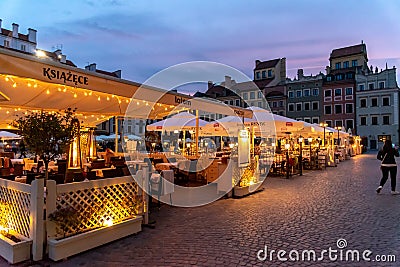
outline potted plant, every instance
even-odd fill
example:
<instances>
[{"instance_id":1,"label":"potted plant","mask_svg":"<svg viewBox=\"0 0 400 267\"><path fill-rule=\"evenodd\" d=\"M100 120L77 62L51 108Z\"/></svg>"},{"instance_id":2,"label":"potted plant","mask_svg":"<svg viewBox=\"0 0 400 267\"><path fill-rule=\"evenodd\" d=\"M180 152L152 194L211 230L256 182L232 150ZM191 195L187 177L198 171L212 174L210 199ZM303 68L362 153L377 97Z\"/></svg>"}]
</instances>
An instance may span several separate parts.
<instances>
[{"instance_id":1,"label":"potted plant","mask_svg":"<svg viewBox=\"0 0 400 267\"><path fill-rule=\"evenodd\" d=\"M75 111L69 108L62 114L58 112L48 112L44 111L36 112L31 112L31 113L19 118L12 123L18 129L18 133L24 138L27 148L31 151L40 156L44 163L46 181L48 177L48 166L49 162L66 151L66 147L72 142L73 138L76 134L76 130L74 130L73 123ZM39 172L39 168L37 168L37 172Z\"/></svg>"}]
</instances>

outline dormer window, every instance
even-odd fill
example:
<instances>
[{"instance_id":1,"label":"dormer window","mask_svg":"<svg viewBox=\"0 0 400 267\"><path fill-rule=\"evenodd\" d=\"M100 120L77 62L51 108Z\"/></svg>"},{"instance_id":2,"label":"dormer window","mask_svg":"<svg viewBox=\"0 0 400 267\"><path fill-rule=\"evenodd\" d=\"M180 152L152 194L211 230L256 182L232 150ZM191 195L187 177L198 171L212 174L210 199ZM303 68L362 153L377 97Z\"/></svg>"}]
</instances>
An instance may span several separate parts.
<instances>
[{"instance_id":1,"label":"dormer window","mask_svg":"<svg viewBox=\"0 0 400 267\"><path fill-rule=\"evenodd\" d=\"M272 76L272 71L270 68L268 71L268 78L271 78Z\"/></svg>"},{"instance_id":2,"label":"dormer window","mask_svg":"<svg viewBox=\"0 0 400 267\"><path fill-rule=\"evenodd\" d=\"M264 71L266 70L262 71L262 78L265 79L266 77L266 71Z\"/></svg>"}]
</instances>

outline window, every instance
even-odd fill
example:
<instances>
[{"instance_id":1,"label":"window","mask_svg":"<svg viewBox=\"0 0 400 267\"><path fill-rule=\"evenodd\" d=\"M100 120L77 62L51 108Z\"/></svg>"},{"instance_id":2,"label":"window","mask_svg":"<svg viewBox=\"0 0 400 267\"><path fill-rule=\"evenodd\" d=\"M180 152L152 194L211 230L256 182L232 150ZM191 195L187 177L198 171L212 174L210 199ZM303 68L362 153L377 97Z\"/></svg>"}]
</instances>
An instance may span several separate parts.
<instances>
[{"instance_id":1,"label":"window","mask_svg":"<svg viewBox=\"0 0 400 267\"><path fill-rule=\"evenodd\" d=\"M348 113L353 113L353 104L351 103L346 103L345 110L346 108L345 112Z\"/></svg>"},{"instance_id":2,"label":"window","mask_svg":"<svg viewBox=\"0 0 400 267\"><path fill-rule=\"evenodd\" d=\"M341 62L337 62L335 65L335 69L341 69Z\"/></svg>"},{"instance_id":3,"label":"window","mask_svg":"<svg viewBox=\"0 0 400 267\"><path fill-rule=\"evenodd\" d=\"M302 95L302 91L301 90L297 90L296 93L296 97L301 97Z\"/></svg>"},{"instance_id":4,"label":"window","mask_svg":"<svg viewBox=\"0 0 400 267\"><path fill-rule=\"evenodd\" d=\"M296 111L301 111L302 109L302 104L300 103L296 103Z\"/></svg>"},{"instance_id":5,"label":"window","mask_svg":"<svg viewBox=\"0 0 400 267\"><path fill-rule=\"evenodd\" d=\"M274 105L272 105L275 109L278 105L278 104L275 100L272 104Z\"/></svg>"},{"instance_id":6,"label":"window","mask_svg":"<svg viewBox=\"0 0 400 267\"><path fill-rule=\"evenodd\" d=\"M305 102L304 105L304 109L305 111L309 111L310 109L310 102Z\"/></svg>"},{"instance_id":7,"label":"window","mask_svg":"<svg viewBox=\"0 0 400 267\"><path fill-rule=\"evenodd\" d=\"M335 127L342 127L343 125L343 121L341 120L335 120Z\"/></svg>"},{"instance_id":8,"label":"window","mask_svg":"<svg viewBox=\"0 0 400 267\"><path fill-rule=\"evenodd\" d=\"M352 60L352 67L356 67L358 64L357 60Z\"/></svg>"},{"instance_id":9,"label":"window","mask_svg":"<svg viewBox=\"0 0 400 267\"><path fill-rule=\"evenodd\" d=\"M335 92L335 96L341 96L342 94L342 89L341 88L337 88L336 90L335 88L334 94Z\"/></svg>"},{"instance_id":10,"label":"window","mask_svg":"<svg viewBox=\"0 0 400 267\"><path fill-rule=\"evenodd\" d=\"M345 61L344 63L343 61L343 68L348 68L349 66L349 61Z\"/></svg>"},{"instance_id":11,"label":"window","mask_svg":"<svg viewBox=\"0 0 400 267\"><path fill-rule=\"evenodd\" d=\"M364 84L359 84L358 88L359 86L359 91L364 91L365 89Z\"/></svg>"},{"instance_id":12,"label":"window","mask_svg":"<svg viewBox=\"0 0 400 267\"><path fill-rule=\"evenodd\" d=\"M327 76L326 80L329 82L333 79L332 78L331 76Z\"/></svg>"},{"instance_id":13,"label":"window","mask_svg":"<svg viewBox=\"0 0 400 267\"><path fill-rule=\"evenodd\" d=\"M266 71L264 71L266 70L262 71L262 78L266 78Z\"/></svg>"},{"instance_id":14,"label":"window","mask_svg":"<svg viewBox=\"0 0 400 267\"><path fill-rule=\"evenodd\" d=\"M384 115L383 118L383 125L389 125L390 118L389 115Z\"/></svg>"},{"instance_id":15,"label":"window","mask_svg":"<svg viewBox=\"0 0 400 267\"><path fill-rule=\"evenodd\" d=\"M260 72L256 72L256 79L259 80L260 78Z\"/></svg>"},{"instance_id":16,"label":"window","mask_svg":"<svg viewBox=\"0 0 400 267\"><path fill-rule=\"evenodd\" d=\"M330 120L326 120L325 123L329 126L327 127L332 127L332 121Z\"/></svg>"},{"instance_id":17,"label":"window","mask_svg":"<svg viewBox=\"0 0 400 267\"><path fill-rule=\"evenodd\" d=\"M354 127L354 123L353 119L348 119L347 118L346 123L345 127L347 127L343 130L348 129L353 129Z\"/></svg>"},{"instance_id":18,"label":"window","mask_svg":"<svg viewBox=\"0 0 400 267\"><path fill-rule=\"evenodd\" d=\"M293 91L289 91L288 94L289 99L290 98L294 98L294 92Z\"/></svg>"},{"instance_id":19,"label":"window","mask_svg":"<svg viewBox=\"0 0 400 267\"><path fill-rule=\"evenodd\" d=\"M361 108L365 108L367 106L367 102L366 99L360 99L360 106Z\"/></svg>"},{"instance_id":20,"label":"window","mask_svg":"<svg viewBox=\"0 0 400 267\"><path fill-rule=\"evenodd\" d=\"M247 93L243 93L243 98L244 100L248 100L248 93L246 92Z\"/></svg>"},{"instance_id":21,"label":"window","mask_svg":"<svg viewBox=\"0 0 400 267\"><path fill-rule=\"evenodd\" d=\"M280 100L279 103L279 107L283 107L284 105L284 101Z\"/></svg>"},{"instance_id":22,"label":"window","mask_svg":"<svg viewBox=\"0 0 400 267\"><path fill-rule=\"evenodd\" d=\"M303 96L306 97L310 96L310 89L304 89L303 92Z\"/></svg>"},{"instance_id":23,"label":"window","mask_svg":"<svg viewBox=\"0 0 400 267\"><path fill-rule=\"evenodd\" d=\"M25 53L26 49L26 45L22 44L21 47L21 51L24 51Z\"/></svg>"},{"instance_id":24,"label":"window","mask_svg":"<svg viewBox=\"0 0 400 267\"><path fill-rule=\"evenodd\" d=\"M365 126L367 125L367 117L363 116L364 117L360 117L360 125Z\"/></svg>"},{"instance_id":25,"label":"window","mask_svg":"<svg viewBox=\"0 0 400 267\"><path fill-rule=\"evenodd\" d=\"M224 103L228 105L229 103L229 101L224 101Z\"/></svg>"},{"instance_id":26,"label":"window","mask_svg":"<svg viewBox=\"0 0 400 267\"><path fill-rule=\"evenodd\" d=\"M311 118L307 117L305 117L304 120L305 122L310 123L311 123Z\"/></svg>"},{"instance_id":27,"label":"window","mask_svg":"<svg viewBox=\"0 0 400 267\"><path fill-rule=\"evenodd\" d=\"M373 90L374 88L374 83L369 83L368 86L369 90Z\"/></svg>"},{"instance_id":28,"label":"window","mask_svg":"<svg viewBox=\"0 0 400 267\"><path fill-rule=\"evenodd\" d=\"M255 92L250 92L250 99L255 99Z\"/></svg>"},{"instance_id":29,"label":"window","mask_svg":"<svg viewBox=\"0 0 400 267\"><path fill-rule=\"evenodd\" d=\"M337 74L336 76L336 80L343 80L343 74Z\"/></svg>"},{"instance_id":30,"label":"window","mask_svg":"<svg viewBox=\"0 0 400 267\"><path fill-rule=\"evenodd\" d=\"M347 79L352 79L353 77L353 73L347 73L346 76Z\"/></svg>"},{"instance_id":31,"label":"window","mask_svg":"<svg viewBox=\"0 0 400 267\"><path fill-rule=\"evenodd\" d=\"M270 70L272 69L268 70L268 78L272 77L272 70Z\"/></svg>"},{"instance_id":32,"label":"window","mask_svg":"<svg viewBox=\"0 0 400 267\"><path fill-rule=\"evenodd\" d=\"M378 117L376 116L371 116L371 124L374 125L378 125Z\"/></svg>"},{"instance_id":33,"label":"window","mask_svg":"<svg viewBox=\"0 0 400 267\"><path fill-rule=\"evenodd\" d=\"M319 110L319 102L318 101L314 101L313 103L312 101L312 110Z\"/></svg>"},{"instance_id":34,"label":"window","mask_svg":"<svg viewBox=\"0 0 400 267\"><path fill-rule=\"evenodd\" d=\"M385 82L381 81L383 82L379 82L379 89L384 89L385 85Z\"/></svg>"},{"instance_id":35,"label":"window","mask_svg":"<svg viewBox=\"0 0 400 267\"><path fill-rule=\"evenodd\" d=\"M9 40L4 40L4 47L10 47L10 43Z\"/></svg>"},{"instance_id":36,"label":"window","mask_svg":"<svg viewBox=\"0 0 400 267\"><path fill-rule=\"evenodd\" d=\"M230 105L233 105L234 103L233 99L232 101L231 99L229 102Z\"/></svg>"},{"instance_id":37,"label":"window","mask_svg":"<svg viewBox=\"0 0 400 267\"><path fill-rule=\"evenodd\" d=\"M258 98L262 98L262 92L260 90L258 93Z\"/></svg>"},{"instance_id":38,"label":"window","mask_svg":"<svg viewBox=\"0 0 400 267\"><path fill-rule=\"evenodd\" d=\"M250 102L250 106L255 106L254 102Z\"/></svg>"},{"instance_id":39,"label":"window","mask_svg":"<svg viewBox=\"0 0 400 267\"><path fill-rule=\"evenodd\" d=\"M330 105L326 105L325 107L324 105L325 115L331 115L332 113L332 106Z\"/></svg>"},{"instance_id":40,"label":"window","mask_svg":"<svg viewBox=\"0 0 400 267\"><path fill-rule=\"evenodd\" d=\"M284 111L279 111L278 114L282 116L284 116L284 114L285 116Z\"/></svg>"},{"instance_id":41,"label":"window","mask_svg":"<svg viewBox=\"0 0 400 267\"><path fill-rule=\"evenodd\" d=\"M342 114L343 113L342 110L342 105L340 104L336 104L335 107L335 114Z\"/></svg>"},{"instance_id":42,"label":"window","mask_svg":"<svg viewBox=\"0 0 400 267\"><path fill-rule=\"evenodd\" d=\"M293 112L294 112L294 105L295 104L291 103L289 104L288 105L288 111Z\"/></svg>"},{"instance_id":43,"label":"window","mask_svg":"<svg viewBox=\"0 0 400 267\"><path fill-rule=\"evenodd\" d=\"M371 106L373 107L377 107L378 105L378 99L376 98L371 98Z\"/></svg>"},{"instance_id":44,"label":"window","mask_svg":"<svg viewBox=\"0 0 400 267\"><path fill-rule=\"evenodd\" d=\"M318 96L319 94L319 89L318 88L314 88L312 91L312 95L314 96Z\"/></svg>"},{"instance_id":45,"label":"window","mask_svg":"<svg viewBox=\"0 0 400 267\"><path fill-rule=\"evenodd\" d=\"M263 108L262 102L258 102L258 106L259 108Z\"/></svg>"},{"instance_id":46,"label":"window","mask_svg":"<svg viewBox=\"0 0 400 267\"><path fill-rule=\"evenodd\" d=\"M383 97L382 100L382 106L390 106L390 98L388 97Z\"/></svg>"},{"instance_id":47,"label":"window","mask_svg":"<svg viewBox=\"0 0 400 267\"><path fill-rule=\"evenodd\" d=\"M317 124L319 124L319 118L317 117L313 117L312 119L312 123Z\"/></svg>"},{"instance_id":48,"label":"window","mask_svg":"<svg viewBox=\"0 0 400 267\"><path fill-rule=\"evenodd\" d=\"M240 99L236 99L235 101L235 105L238 106L240 106Z\"/></svg>"},{"instance_id":49,"label":"window","mask_svg":"<svg viewBox=\"0 0 400 267\"><path fill-rule=\"evenodd\" d=\"M351 87L347 87L345 90L345 94L348 95L353 95L353 88Z\"/></svg>"},{"instance_id":50,"label":"window","mask_svg":"<svg viewBox=\"0 0 400 267\"><path fill-rule=\"evenodd\" d=\"M324 91L324 96L327 97L331 97L332 96L332 92L331 89L328 89Z\"/></svg>"}]
</instances>

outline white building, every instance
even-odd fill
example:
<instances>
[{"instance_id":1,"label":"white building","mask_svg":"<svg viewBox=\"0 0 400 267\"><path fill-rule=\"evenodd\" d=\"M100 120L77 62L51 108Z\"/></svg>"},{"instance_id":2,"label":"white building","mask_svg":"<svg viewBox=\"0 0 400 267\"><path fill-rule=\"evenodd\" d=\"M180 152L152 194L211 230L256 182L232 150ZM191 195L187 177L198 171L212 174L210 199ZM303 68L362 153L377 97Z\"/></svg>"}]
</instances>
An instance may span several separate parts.
<instances>
[{"instance_id":1,"label":"white building","mask_svg":"<svg viewBox=\"0 0 400 267\"><path fill-rule=\"evenodd\" d=\"M36 36L37 31L33 29L29 28L28 30L28 34L23 34L18 32L19 28L19 25L15 23L12 24L12 30L9 30L2 28L2 21L0 18L0 46L22 52L31 53L31 54L35 53L37 45Z\"/></svg>"}]
</instances>

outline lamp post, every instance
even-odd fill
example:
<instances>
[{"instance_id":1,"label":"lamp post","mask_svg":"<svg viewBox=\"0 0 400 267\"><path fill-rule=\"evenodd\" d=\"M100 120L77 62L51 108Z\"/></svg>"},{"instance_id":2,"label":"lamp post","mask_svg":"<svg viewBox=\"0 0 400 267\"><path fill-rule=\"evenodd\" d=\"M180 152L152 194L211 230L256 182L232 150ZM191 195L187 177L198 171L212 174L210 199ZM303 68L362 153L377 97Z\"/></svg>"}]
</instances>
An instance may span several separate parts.
<instances>
[{"instance_id":1,"label":"lamp post","mask_svg":"<svg viewBox=\"0 0 400 267\"><path fill-rule=\"evenodd\" d=\"M302 161L302 148L303 138L301 135L298 139L298 140L300 147L299 163L299 168L300 176L302 176L303 175L302 170L303 170Z\"/></svg>"},{"instance_id":2,"label":"lamp post","mask_svg":"<svg viewBox=\"0 0 400 267\"><path fill-rule=\"evenodd\" d=\"M311 161L312 155L312 146L311 148L312 139L314 138L310 137L308 138L308 142L310 150L310 155L309 153L310 158L309 160L310 166L310 170L311 168L312 159Z\"/></svg>"},{"instance_id":3,"label":"lamp post","mask_svg":"<svg viewBox=\"0 0 400 267\"><path fill-rule=\"evenodd\" d=\"M289 161L289 154L290 144L288 143L285 144L286 154L286 178L289 179L290 170Z\"/></svg>"},{"instance_id":4,"label":"lamp post","mask_svg":"<svg viewBox=\"0 0 400 267\"><path fill-rule=\"evenodd\" d=\"M319 124L321 125L319 126L323 127L324 131L323 146L325 146L326 140L326 128L328 125L328 124L324 122Z\"/></svg>"},{"instance_id":5,"label":"lamp post","mask_svg":"<svg viewBox=\"0 0 400 267\"><path fill-rule=\"evenodd\" d=\"M339 149L339 139L340 141L339 137L340 139L339 135L339 131L343 128L341 126L338 126L334 128L337 130L338 137L337 142L337 146Z\"/></svg>"}]
</instances>

